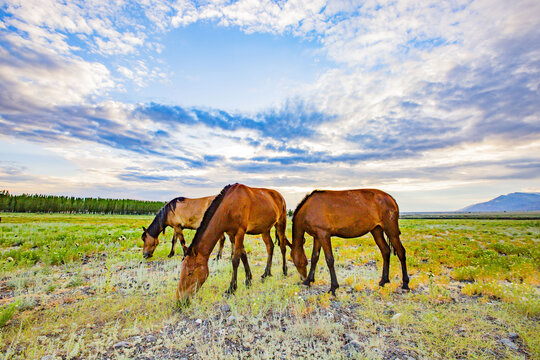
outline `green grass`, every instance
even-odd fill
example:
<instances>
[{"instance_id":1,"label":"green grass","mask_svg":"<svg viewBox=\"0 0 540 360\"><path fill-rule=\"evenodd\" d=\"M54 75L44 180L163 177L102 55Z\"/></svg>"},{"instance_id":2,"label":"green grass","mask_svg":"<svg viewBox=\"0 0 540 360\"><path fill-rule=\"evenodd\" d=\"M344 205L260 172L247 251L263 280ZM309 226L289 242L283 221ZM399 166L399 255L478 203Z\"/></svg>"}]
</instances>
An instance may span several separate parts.
<instances>
[{"instance_id":1,"label":"green grass","mask_svg":"<svg viewBox=\"0 0 540 360\"><path fill-rule=\"evenodd\" d=\"M255 280L250 288L244 287L244 271L240 265L238 290L235 296L224 296L232 274L229 260L211 261L209 278L187 307L177 308L174 299L182 255L169 259L171 229L150 261L143 260L141 254L141 226L150 224L152 216L33 214L3 214L0 231L0 359L40 358L49 355L65 358L129 358L195 354L201 359L242 358L345 358L352 357L378 359L395 357L491 359L506 358L540 358L540 245L540 220L400 219L402 239L407 252L412 292L400 291L401 273L397 257L391 257L390 284L382 288L377 287L383 261L370 235L355 239L332 238L340 289L335 299L326 294L330 281L323 255L319 263L314 286L309 289L298 284L299 276L289 258L289 277L282 276L280 249L274 249L273 276L260 282L266 261L266 249L258 236L247 236L246 247ZM139 345L124 349L114 349L113 344L123 340ZM513 340L518 349L511 349L503 343L513 332L518 335ZM160 340L150 345L144 343L144 336L152 333ZM345 345L354 338L361 348L357 353ZM308 237L305 250L310 258L312 241ZM195 232L186 230L186 242L190 243ZM224 253L227 260L231 246L228 241Z\"/></svg>"}]
</instances>

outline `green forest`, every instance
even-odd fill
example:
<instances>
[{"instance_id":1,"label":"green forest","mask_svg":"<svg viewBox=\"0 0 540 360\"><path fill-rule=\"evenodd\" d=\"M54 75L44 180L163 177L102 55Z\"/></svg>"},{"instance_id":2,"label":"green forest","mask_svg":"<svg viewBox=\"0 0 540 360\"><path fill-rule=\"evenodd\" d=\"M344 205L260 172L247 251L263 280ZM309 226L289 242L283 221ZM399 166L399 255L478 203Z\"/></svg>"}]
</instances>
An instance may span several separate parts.
<instances>
[{"instance_id":1,"label":"green forest","mask_svg":"<svg viewBox=\"0 0 540 360\"><path fill-rule=\"evenodd\" d=\"M80 198L82 197L57 196L34 194L11 195L6 189L0 192L0 211L9 212L42 212L47 213L51 212L62 213L90 213L113 214L154 214L166 203L159 201L146 201L127 199Z\"/></svg>"}]
</instances>

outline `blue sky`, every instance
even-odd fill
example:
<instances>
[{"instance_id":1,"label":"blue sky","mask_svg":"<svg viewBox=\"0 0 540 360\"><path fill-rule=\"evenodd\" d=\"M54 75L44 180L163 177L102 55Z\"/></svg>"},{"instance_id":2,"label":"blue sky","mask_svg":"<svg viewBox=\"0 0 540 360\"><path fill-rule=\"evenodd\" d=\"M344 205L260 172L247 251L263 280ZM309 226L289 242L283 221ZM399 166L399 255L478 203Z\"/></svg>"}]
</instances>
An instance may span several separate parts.
<instances>
[{"instance_id":1,"label":"blue sky","mask_svg":"<svg viewBox=\"0 0 540 360\"><path fill-rule=\"evenodd\" d=\"M0 188L21 192L166 200L178 196L196 197L216 193L226 184L235 182L274 188L285 194L289 209L314 188L342 189L368 187L380 188L395 196L403 211L451 211L513 191L540 191L540 22L538 1L448 1L225 1L203 2L149 0L137 2L26 0L0 2Z\"/></svg>"}]
</instances>

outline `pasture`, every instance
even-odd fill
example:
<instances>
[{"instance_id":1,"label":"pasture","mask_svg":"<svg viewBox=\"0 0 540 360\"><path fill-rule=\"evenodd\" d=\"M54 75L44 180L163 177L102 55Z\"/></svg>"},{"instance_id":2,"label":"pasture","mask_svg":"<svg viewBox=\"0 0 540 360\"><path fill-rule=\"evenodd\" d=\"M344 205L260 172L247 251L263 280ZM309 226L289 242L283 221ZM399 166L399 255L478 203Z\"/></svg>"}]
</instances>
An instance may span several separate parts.
<instances>
[{"instance_id":1,"label":"pasture","mask_svg":"<svg viewBox=\"0 0 540 360\"><path fill-rule=\"evenodd\" d=\"M251 288L245 288L243 266L239 269L238 289L235 295L224 295L231 277L230 244L227 239L222 260L214 262L217 246L210 262L210 276L188 307L177 307L174 299L182 256L179 248L175 257L168 259L172 229L168 229L150 261L142 259L141 226L148 226L154 216L39 214L1 213L0 229L0 359L217 359L357 359L501 359L540 359L540 220L434 219L400 219L401 240L406 249L411 292L401 291L401 273L397 256L391 256L390 283L383 288L378 287L382 266L381 255L370 234L358 239L332 238L339 287L336 299L326 293L330 285L329 273L321 254L314 285L309 289L299 284L299 275L288 254L289 275L285 278L281 272L281 254L275 248L271 278L261 281L266 261L266 249L260 236L246 236L245 244L254 278ZM185 230L186 242L190 243L195 231ZM306 245L307 257L311 256L311 241L308 235ZM291 224L289 219L286 236L291 240Z\"/></svg>"}]
</instances>

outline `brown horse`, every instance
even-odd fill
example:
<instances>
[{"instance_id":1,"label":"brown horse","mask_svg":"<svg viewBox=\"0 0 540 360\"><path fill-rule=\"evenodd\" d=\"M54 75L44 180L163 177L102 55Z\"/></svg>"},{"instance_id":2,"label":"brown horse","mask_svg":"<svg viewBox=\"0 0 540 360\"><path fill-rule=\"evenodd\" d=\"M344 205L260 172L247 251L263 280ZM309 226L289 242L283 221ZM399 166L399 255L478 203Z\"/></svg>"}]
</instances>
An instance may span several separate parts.
<instances>
[{"instance_id":1,"label":"brown horse","mask_svg":"<svg viewBox=\"0 0 540 360\"><path fill-rule=\"evenodd\" d=\"M371 232L381 252L383 259L383 271L379 285L383 286L389 282L389 265L391 248L385 240L383 233L387 235L401 262L403 281L402 289L408 289L409 278L407 272L405 250L399 238L400 232L398 224L399 212L397 203L388 193L375 189L360 189L356 190L336 191L315 190L304 198L295 210L293 218L293 238L291 250L291 257L301 276L304 280L303 284L309 286L314 281L316 267L321 247L324 251L326 262L330 272L331 284L330 292L335 295L335 291L339 286L335 273L331 242L331 236L336 236L344 238L355 238ZM313 237L313 248L310 271L306 277L307 258L303 246L305 241L304 236L306 232Z\"/></svg>"},{"instance_id":2,"label":"brown horse","mask_svg":"<svg viewBox=\"0 0 540 360\"><path fill-rule=\"evenodd\" d=\"M237 287L237 271L240 260L242 260L246 274L246 286L250 285L252 277L244 245L244 234L261 234L267 248L268 256L265 272L262 277L270 276L273 251L274 245L270 236L270 229L275 226L276 237L279 241L283 259L283 273L287 275L286 260L286 244L290 245L285 237L286 221L286 206L284 198L275 190L260 188L252 188L241 184L227 185L210 205L181 265L180 279L177 291L177 299L181 301L187 300L204 282L208 275L208 259L219 238L226 232L234 244L234 254L232 258L233 274L227 293L233 293Z\"/></svg>"},{"instance_id":3,"label":"brown horse","mask_svg":"<svg viewBox=\"0 0 540 360\"><path fill-rule=\"evenodd\" d=\"M143 248L143 258L151 258L159 242L159 233L164 232L167 226L172 227L174 231L171 250L168 257L174 256L176 241L179 239L185 256L187 249L183 233L183 229L197 229L200 225L204 214L210 203L214 200L215 196L199 198L192 199L181 197L173 199L159 210L151 224L147 229L143 226L143 233L141 237L144 243ZM220 248L216 259L220 259L224 245L225 237L223 236L220 240Z\"/></svg>"}]
</instances>

